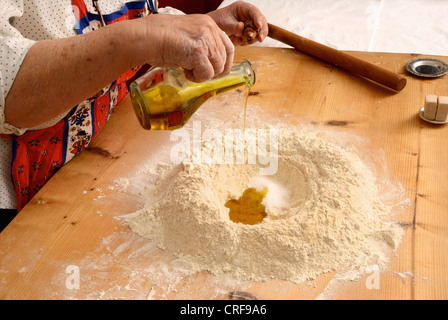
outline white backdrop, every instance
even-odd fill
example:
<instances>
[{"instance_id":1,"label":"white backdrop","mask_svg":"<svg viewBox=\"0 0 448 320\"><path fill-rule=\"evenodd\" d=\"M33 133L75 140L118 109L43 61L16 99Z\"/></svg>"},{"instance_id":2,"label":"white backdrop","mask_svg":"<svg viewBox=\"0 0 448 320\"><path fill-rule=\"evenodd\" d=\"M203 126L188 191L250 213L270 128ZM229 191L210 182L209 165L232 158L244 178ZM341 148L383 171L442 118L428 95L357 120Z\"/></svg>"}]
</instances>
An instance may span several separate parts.
<instances>
[{"instance_id":1,"label":"white backdrop","mask_svg":"<svg viewBox=\"0 0 448 320\"><path fill-rule=\"evenodd\" d=\"M267 18L269 22L305 37L340 50L350 50L380 52L413 53L440 55L448 55L448 0L244 0L257 6ZM260 46L285 47L285 45L268 38ZM224 0L220 7L224 7L237 0Z\"/></svg>"}]
</instances>

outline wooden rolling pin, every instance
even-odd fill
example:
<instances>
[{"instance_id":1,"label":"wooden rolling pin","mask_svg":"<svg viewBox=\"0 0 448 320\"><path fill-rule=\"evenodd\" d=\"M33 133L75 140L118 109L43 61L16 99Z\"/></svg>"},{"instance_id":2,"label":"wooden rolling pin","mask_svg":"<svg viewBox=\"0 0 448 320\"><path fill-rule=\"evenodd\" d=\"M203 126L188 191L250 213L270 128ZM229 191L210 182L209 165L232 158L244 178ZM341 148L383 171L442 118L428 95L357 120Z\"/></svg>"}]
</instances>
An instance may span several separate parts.
<instances>
[{"instance_id":1,"label":"wooden rolling pin","mask_svg":"<svg viewBox=\"0 0 448 320\"><path fill-rule=\"evenodd\" d=\"M285 44L289 45L302 52L330 63L347 71L361 76L376 82L387 87L400 92L406 85L406 78L383 68L340 51L305 38L281 28L268 23L269 29L268 36Z\"/></svg>"}]
</instances>

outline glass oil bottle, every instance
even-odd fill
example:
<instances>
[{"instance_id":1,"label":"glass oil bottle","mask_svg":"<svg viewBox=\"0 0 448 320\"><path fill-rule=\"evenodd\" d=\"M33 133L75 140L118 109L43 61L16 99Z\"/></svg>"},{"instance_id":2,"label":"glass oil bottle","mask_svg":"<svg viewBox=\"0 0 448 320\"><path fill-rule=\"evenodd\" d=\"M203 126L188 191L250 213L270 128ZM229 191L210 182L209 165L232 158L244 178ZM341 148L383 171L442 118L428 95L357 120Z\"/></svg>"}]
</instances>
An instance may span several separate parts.
<instances>
[{"instance_id":1,"label":"glass oil bottle","mask_svg":"<svg viewBox=\"0 0 448 320\"><path fill-rule=\"evenodd\" d=\"M133 82L130 86L130 93L133 106L136 115L142 127L148 130L171 130L183 127L188 120L201 105L211 98L219 94L239 87L245 85L251 88L255 83L255 73L251 64L248 60L243 60L241 63L233 66L228 74L202 83L197 83L187 80L182 69L172 68L155 68L149 71L144 75Z\"/></svg>"}]
</instances>

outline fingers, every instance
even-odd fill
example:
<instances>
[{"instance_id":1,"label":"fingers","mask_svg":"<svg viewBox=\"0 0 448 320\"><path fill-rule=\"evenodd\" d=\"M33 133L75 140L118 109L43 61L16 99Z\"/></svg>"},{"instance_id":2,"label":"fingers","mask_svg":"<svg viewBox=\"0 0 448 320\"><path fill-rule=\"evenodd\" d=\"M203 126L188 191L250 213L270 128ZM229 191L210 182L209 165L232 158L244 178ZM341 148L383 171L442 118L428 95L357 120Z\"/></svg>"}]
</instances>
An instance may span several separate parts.
<instances>
[{"instance_id":1,"label":"fingers","mask_svg":"<svg viewBox=\"0 0 448 320\"><path fill-rule=\"evenodd\" d=\"M230 70L232 66L234 58L234 46L232 42L229 37L225 34L226 33L222 31L220 32L221 36L221 39L224 45L226 58L224 61L223 71L218 75L224 74L227 74Z\"/></svg>"},{"instance_id":2,"label":"fingers","mask_svg":"<svg viewBox=\"0 0 448 320\"><path fill-rule=\"evenodd\" d=\"M192 67L188 68L184 68L187 79L194 82L203 82L208 80L228 73L230 70L233 63L234 55L234 46L228 37L224 33L223 42L219 45L220 49L210 49L210 53L207 55L202 55L193 58Z\"/></svg>"},{"instance_id":3,"label":"fingers","mask_svg":"<svg viewBox=\"0 0 448 320\"><path fill-rule=\"evenodd\" d=\"M268 26L266 17L262 13L257 7L249 3L242 1L238 1L229 6L230 13L234 16L236 23L239 23L238 29L241 32L234 32L230 35L234 43L240 45L245 45L246 43L237 38L242 36L243 27L246 21L251 20L254 22L256 28L258 28L258 32L257 41L262 42L267 37L268 33ZM241 22L243 26L241 28Z\"/></svg>"},{"instance_id":4,"label":"fingers","mask_svg":"<svg viewBox=\"0 0 448 320\"><path fill-rule=\"evenodd\" d=\"M187 79L197 82L202 82L221 75L228 73L233 63L234 55L234 45L227 35L214 24L210 26L210 30L204 34L200 41L197 42L198 47L193 50L194 53L191 57L190 69L189 67L186 73Z\"/></svg>"},{"instance_id":5,"label":"fingers","mask_svg":"<svg viewBox=\"0 0 448 320\"><path fill-rule=\"evenodd\" d=\"M266 17L260 13L253 21L254 21L255 25L258 29L259 30L257 39L258 39L259 42L263 42L266 37L267 37L268 33L268 25Z\"/></svg>"},{"instance_id":6,"label":"fingers","mask_svg":"<svg viewBox=\"0 0 448 320\"><path fill-rule=\"evenodd\" d=\"M227 59L227 51L226 46L225 39L222 35L222 33L219 29L214 35L214 39L215 43L213 45L209 45L209 60L213 68L214 72L214 76L220 75L224 71Z\"/></svg>"},{"instance_id":7,"label":"fingers","mask_svg":"<svg viewBox=\"0 0 448 320\"><path fill-rule=\"evenodd\" d=\"M215 72L214 71L214 67L208 59L201 59L203 60L198 60L192 69L184 69L184 72L187 79L194 82L203 82L208 80L214 77Z\"/></svg>"},{"instance_id":8,"label":"fingers","mask_svg":"<svg viewBox=\"0 0 448 320\"><path fill-rule=\"evenodd\" d=\"M233 63L234 55L234 45L227 35L222 31L212 18L206 15L181 15L177 16L163 15L153 15L152 18L144 20L150 33L151 37L147 37L151 41L151 46L143 46L151 50L142 50L147 56L145 62L155 66L166 67L183 67L187 78L192 81L197 82L202 82L226 73L228 73Z\"/></svg>"}]
</instances>

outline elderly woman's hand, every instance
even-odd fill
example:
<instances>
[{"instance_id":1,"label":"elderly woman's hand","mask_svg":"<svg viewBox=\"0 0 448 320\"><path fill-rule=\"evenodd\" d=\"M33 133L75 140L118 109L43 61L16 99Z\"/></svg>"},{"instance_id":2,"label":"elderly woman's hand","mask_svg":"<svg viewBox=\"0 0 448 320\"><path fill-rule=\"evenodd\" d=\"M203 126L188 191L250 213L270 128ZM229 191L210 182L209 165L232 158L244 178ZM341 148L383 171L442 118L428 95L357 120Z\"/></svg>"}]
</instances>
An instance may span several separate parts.
<instances>
[{"instance_id":1,"label":"elderly woman's hand","mask_svg":"<svg viewBox=\"0 0 448 320\"><path fill-rule=\"evenodd\" d=\"M258 35L256 39L261 42L265 39L268 33L268 25L265 17L258 8L248 3L242 1L238 1L226 7L207 13L230 38L235 45L246 45L251 44L244 41L243 35L244 25L246 21L251 20L254 22L256 28L258 28Z\"/></svg>"},{"instance_id":2,"label":"elderly woman's hand","mask_svg":"<svg viewBox=\"0 0 448 320\"><path fill-rule=\"evenodd\" d=\"M141 42L136 44L133 49L139 51L139 60L135 64L146 62L153 66L170 67L184 67L186 76L189 80L197 82L205 81L222 74L228 73L233 63L234 53L234 45L224 31L221 30L212 18L206 15L171 15L159 14L140 19L135 23L142 23L144 28L138 27L140 35L136 38Z\"/></svg>"},{"instance_id":3,"label":"elderly woman's hand","mask_svg":"<svg viewBox=\"0 0 448 320\"><path fill-rule=\"evenodd\" d=\"M138 40L134 43L133 48L135 65L146 63L154 66L169 67L184 67L186 76L190 81L201 82L229 72L233 63L234 51L234 45L245 45L250 44L243 40L244 23L249 20L253 21L255 26L258 30L257 40L261 42L267 36L268 28L266 19L256 7L243 1L238 1L229 6L213 11L206 15L168 15L164 14L154 15L132 22L138 24L133 38Z\"/></svg>"}]
</instances>

